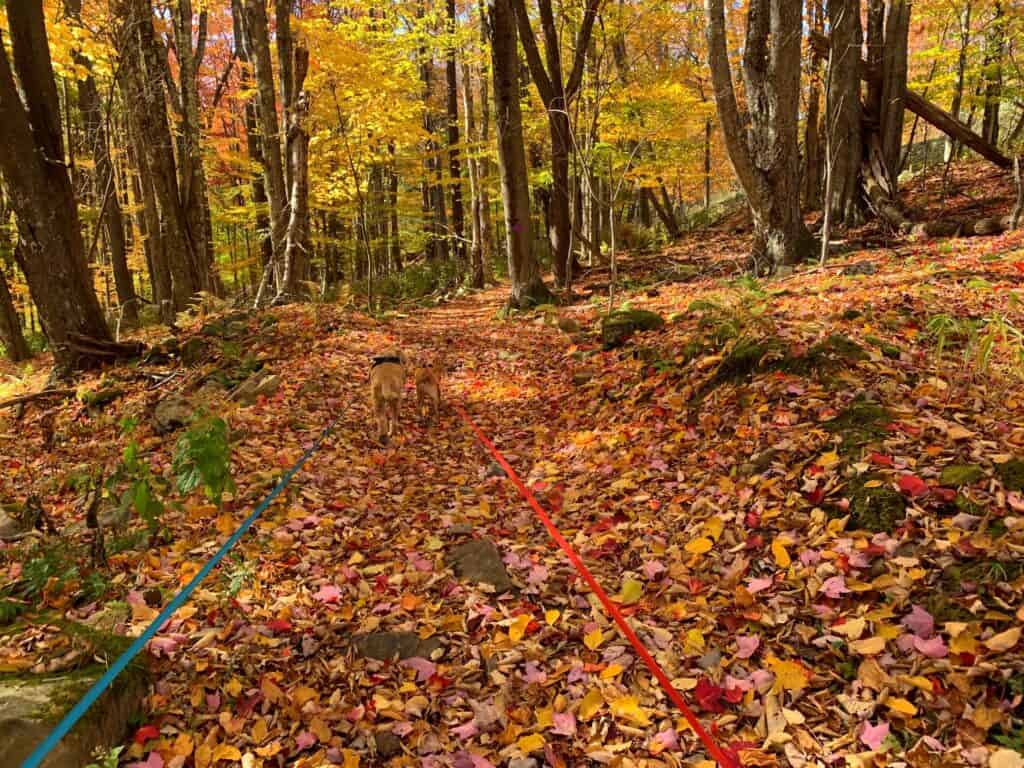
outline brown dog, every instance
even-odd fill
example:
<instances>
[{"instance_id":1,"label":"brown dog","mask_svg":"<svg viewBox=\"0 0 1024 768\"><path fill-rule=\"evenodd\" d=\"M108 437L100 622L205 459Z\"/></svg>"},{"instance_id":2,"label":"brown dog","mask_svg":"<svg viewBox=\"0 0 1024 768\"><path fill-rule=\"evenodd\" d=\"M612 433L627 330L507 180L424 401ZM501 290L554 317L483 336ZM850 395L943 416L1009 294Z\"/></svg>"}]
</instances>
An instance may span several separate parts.
<instances>
[{"instance_id":1,"label":"brown dog","mask_svg":"<svg viewBox=\"0 0 1024 768\"><path fill-rule=\"evenodd\" d=\"M397 350L373 357L370 374L371 401L376 422L378 437L385 446L391 437L397 433L401 404L404 393L408 360L406 354Z\"/></svg>"},{"instance_id":2,"label":"brown dog","mask_svg":"<svg viewBox=\"0 0 1024 768\"><path fill-rule=\"evenodd\" d=\"M432 358L428 358L421 364L417 366L414 377L417 395L417 405L421 416L426 406L429 419L435 422L439 421L441 399L440 384L442 365L442 358L438 355Z\"/></svg>"}]
</instances>

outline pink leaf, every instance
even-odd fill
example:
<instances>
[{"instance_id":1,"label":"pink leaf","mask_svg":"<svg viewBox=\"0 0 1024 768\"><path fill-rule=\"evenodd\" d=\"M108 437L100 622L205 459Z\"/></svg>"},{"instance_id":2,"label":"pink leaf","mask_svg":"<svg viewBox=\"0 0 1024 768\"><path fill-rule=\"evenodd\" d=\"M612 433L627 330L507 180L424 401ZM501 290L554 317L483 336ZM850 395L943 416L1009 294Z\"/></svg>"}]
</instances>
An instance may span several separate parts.
<instances>
[{"instance_id":1,"label":"pink leaf","mask_svg":"<svg viewBox=\"0 0 1024 768\"><path fill-rule=\"evenodd\" d=\"M539 585L544 584L548 578L548 570L545 566L538 564L532 566L527 578L530 584Z\"/></svg>"},{"instance_id":2,"label":"pink leaf","mask_svg":"<svg viewBox=\"0 0 1024 768\"><path fill-rule=\"evenodd\" d=\"M415 670L417 674L417 681L422 682L429 680L437 671L436 665L432 662L422 657L412 657L401 661L402 665Z\"/></svg>"},{"instance_id":3,"label":"pink leaf","mask_svg":"<svg viewBox=\"0 0 1024 768\"><path fill-rule=\"evenodd\" d=\"M318 601L325 604L333 604L338 602L341 596L339 588L331 584L325 584L312 596Z\"/></svg>"},{"instance_id":4,"label":"pink leaf","mask_svg":"<svg viewBox=\"0 0 1024 768\"><path fill-rule=\"evenodd\" d=\"M641 568L642 571L648 580L653 580L666 571L664 564L660 561L655 560L645 562Z\"/></svg>"},{"instance_id":5,"label":"pink leaf","mask_svg":"<svg viewBox=\"0 0 1024 768\"><path fill-rule=\"evenodd\" d=\"M413 726L410 722L404 721L399 721L392 726L391 731L397 736L402 737L407 735L413 731Z\"/></svg>"},{"instance_id":6,"label":"pink leaf","mask_svg":"<svg viewBox=\"0 0 1024 768\"><path fill-rule=\"evenodd\" d=\"M653 737L652 741L656 743L664 749L670 749L674 750L679 748L678 736L674 728L671 727L658 733Z\"/></svg>"},{"instance_id":7,"label":"pink leaf","mask_svg":"<svg viewBox=\"0 0 1024 768\"><path fill-rule=\"evenodd\" d=\"M747 583L747 589L752 595L771 587L774 581L773 577L750 578Z\"/></svg>"},{"instance_id":8,"label":"pink leaf","mask_svg":"<svg viewBox=\"0 0 1024 768\"><path fill-rule=\"evenodd\" d=\"M849 592L845 583L845 578L841 575L837 575L826 580L822 585L821 590L827 597L835 599Z\"/></svg>"},{"instance_id":9,"label":"pink leaf","mask_svg":"<svg viewBox=\"0 0 1024 768\"><path fill-rule=\"evenodd\" d=\"M478 734L479 731L474 718L461 725L450 729L450 732L456 736L459 740L464 741L469 739Z\"/></svg>"},{"instance_id":10,"label":"pink leaf","mask_svg":"<svg viewBox=\"0 0 1024 768\"><path fill-rule=\"evenodd\" d=\"M155 637L149 641L148 647L151 653L158 657L162 655L168 657L177 649L179 644L174 638L163 636L161 637Z\"/></svg>"},{"instance_id":11,"label":"pink leaf","mask_svg":"<svg viewBox=\"0 0 1024 768\"><path fill-rule=\"evenodd\" d=\"M537 662L526 662L523 678L527 683L538 683L543 684L547 679L547 674L537 666Z\"/></svg>"},{"instance_id":12,"label":"pink leaf","mask_svg":"<svg viewBox=\"0 0 1024 768\"><path fill-rule=\"evenodd\" d=\"M859 737L863 744L873 751L877 751L888 736L890 732L890 727L887 722L883 722L876 726L870 724L870 722L865 722L862 726Z\"/></svg>"},{"instance_id":13,"label":"pink leaf","mask_svg":"<svg viewBox=\"0 0 1024 768\"><path fill-rule=\"evenodd\" d=\"M577 723L575 715L569 711L562 713L555 713L552 715L553 727L551 732L555 734L570 737L575 736L577 731Z\"/></svg>"},{"instance_id":14,"label":"pink leaf","mask_svg":"<svg viewBox=\"0 0 1024 768\"><path fill-rule=\"evenodd\" d=\"M740 636L736 637L738 648L735 656L740 659L747 659L752 657L758 649L761 641L759 636L754 635L752 636Z\"/></svg>"},{"instance_id":15,"label":"pink leaf","mask_svg":"<svg viewBox=\"0 0 1024 768\"><path fill-rule=\"evenodd\" d=\"M802 564L806 566L816 565L821 559L821 553L817 550L810 550L806 549L800 552L799 558Z\"/></svg>"},{"instance_id":16,"label":"pink leaf","mask_svg":"<svg viewBox=\"0 0 1024 768\"><path fill-rule=\"evenodd\" d=\"M923 639L927 639L931 637L934 631L935 620L930 613L919 605L914 605L910 614L904 617L901 623L917 636Z\"/></svg>"},{"instance_id":17,"label":"pink leaf","mask_svg":"<svg viewBox=\"0 0 1024 768\"><path fill-rule=\"evenodd\" d=\"M917 636L914 640L914 647L921 654L930 658L945 658L948 654L949 650L941 637L936 636L929 639L923 639Z\"/></svg>"},{"instance_id":18,"label":"pink leaf","mask_svg":"<svg viewBox=\"0 0 1024 768\"><path fill-rule=\"evenodd\" d=\"M305 750L317 743L317 737L309 731L301 731L296 738L296 745L299 750Z\"/></svg>"},{"instance_id":19,"label":"pink leaf","mask_svg":"<svg viewBox=\"0 0 1024 768\"><path fill-rule=\"evenodd\" d=\"M126 768L164 768L165 763L161 754L158 751L154 750L149 753L146 760L129 764Z\"/></svg>"}]
</instances>

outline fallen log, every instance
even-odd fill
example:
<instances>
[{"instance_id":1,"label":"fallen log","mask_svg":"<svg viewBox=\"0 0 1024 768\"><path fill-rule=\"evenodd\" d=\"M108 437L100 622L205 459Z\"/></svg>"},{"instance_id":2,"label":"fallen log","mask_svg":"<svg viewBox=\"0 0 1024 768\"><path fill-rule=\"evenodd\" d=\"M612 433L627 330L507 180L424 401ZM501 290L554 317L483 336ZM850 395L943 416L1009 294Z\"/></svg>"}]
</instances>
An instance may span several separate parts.
<instances>
[{"instance_id":1,"label":"fallen log","mask_svg":"<svg viewBox=\"0 0 1024 768\"><path fill-rule=\"evenodd\" d=\"M904 96L904 106L947 135L973 150L986 159L1004 169L1012 167L1013 161L996 147L952 115L907 87ZM819 54L827 56L832 43L828 36L820 32L812 30L809 37L810 44ZM860 76L867 83L878 79L877 73L873 72L867 61L860 59Z\"/></svg>"},{"instance_id":2,"label":"fallen log","mask_svg":"<svg viewBox=\"0 0 1024 768\"><path fill-rule=\"evenodd\" d=\"M45 389L38 392L14 397L6 400L0 401L0 409L3 409L21 404L52 397L70 397L75 395L76 391L73 389Z\"/></svg>"}]
</instances>

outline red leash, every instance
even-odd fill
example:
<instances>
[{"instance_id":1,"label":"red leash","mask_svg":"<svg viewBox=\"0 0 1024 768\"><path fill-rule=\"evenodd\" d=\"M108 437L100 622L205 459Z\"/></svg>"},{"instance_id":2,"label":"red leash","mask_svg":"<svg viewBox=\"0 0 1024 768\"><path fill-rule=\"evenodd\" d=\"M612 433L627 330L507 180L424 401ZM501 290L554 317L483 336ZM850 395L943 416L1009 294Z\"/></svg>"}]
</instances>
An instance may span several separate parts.
<instances>
[{"instance_id":1,"label":"red leash","mask_svg":"<svg viewBox=\"0 0 1024 768\"><path fill-rule=\"evenodd\" d=\"M580 558L571 545L560 532L544 509L497 448L474 422L460 405L453 403L453 408L468 425L502 468L524 498L530 505L547 530L591 589L672 701L678 708L712 756L722 768L738 768L738 761L723 750L706 730L657 662L644 646L625 618Z\"/></svg>"}]
</instances>

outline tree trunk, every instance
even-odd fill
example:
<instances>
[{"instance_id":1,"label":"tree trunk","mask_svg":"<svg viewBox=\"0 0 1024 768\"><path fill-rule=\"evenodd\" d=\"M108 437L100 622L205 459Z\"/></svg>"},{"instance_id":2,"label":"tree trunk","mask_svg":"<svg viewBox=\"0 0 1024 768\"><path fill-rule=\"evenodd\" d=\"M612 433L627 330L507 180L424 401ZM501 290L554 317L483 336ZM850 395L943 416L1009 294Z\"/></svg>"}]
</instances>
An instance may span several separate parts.
<instances>
[{"instance_id":1,"label":"tree trunk","mask_svg":"<svg viewBox=\"0 0 1024 768\"><path fill-rule=\"evenodd\" d=\"M879 131L882 155L886 169L894 185L893 192L895 196L902 145L908 57L908 40L910 4L904 0L888 0L886 6L881 76L880 102L872 106L879 118Z\"/></svg>"},{"instance_id":2,"label":"tree trunk","mask_svg":"<svg viewBox=\"0 0 1024 768\"><path fill-rule=\"evenodd\" d=\"M122 308L123 318L127 323L134 324L138 318L138 303L127 262L127 253L125 237L125 225L110 157L107 127L95 80L92 73L90 60L76 50L73 55L76 64L89 72L78 82L78 104L86 140L89 144L94 166L93 174L94 184L93 191L100 208L100 220L106 236L119 304ZM66 0L65 5L68 14L76 23L80 23L81 0Z\"/></svg>"},{"instance_id":3,"label":"tree trunk","mask_svg":"<svg viewBox=\"0 0 1024 768\"><path fill-rule=\"evenodd\" d=\"M470 211L471 237L469 255L471 285L476 288L484 288L484 278L481 229L482 209L480 193L479 165L473 150L467 152L467 168L470 187ZM475 122L472 81L469 65L464 60L462 66L463 108L467 146L477 143L477 131Z\"/></svg>"},{"instance_id":4,"label":"tree trunk","mask_svg":"<svg viewBox=\"0 0 1024 768\"><path fill-rule=\"evenodd\" d=\"M804 138L802 208L810 211L819 210L821 206L825 159L823 152L822 141L823 136L820 104L822 95L821 70L821 57L812 49L810 53L811 59L807 112L805 121ZM821 0L815 0L811 10L811 24L814 29L821 30L824 24L824 12Z\"/></svg>"},{"instance_id":5,"label":"tree trunk","mask_svg":"<svg viewBox=\"0 0 1024 768\"><path fill-rule=\"evenodd\" d=\"M294 47L293 86L295 90L289 115L291 121L287 143L291 153L289 164L291 172L290 214L286 237L286 247L284 257L284 272L280 289L275 301L287 300L300 294L301 282L307 277L310 248L308 151L309 136L306 126L308 114L308 96L303 87L306 74L308 70L309 54L305 47Z\"/></svg>"},{"instance_id":6,"label":"tree trunk","mask_svg":"<svg viewBox=\"0 0 1024 768\"><path fill-rule=\"evenodd\" d=\"M570 251L569 155L572 137L568 110L580 87L591 35L600 0L587 0L584 16L576 39L569 78L564 78L561 63L562 52L551 0L538 0L541 26L543 32L546 64L541 58L524 0L513 0L515 19L535 86L547 111L551 144L552 195L548 210L548 235L551 246L556 285L571 290L568 284Z\"/></svg>"},{"instance_id":7,"label":"tree trunk","mask_svg":"<svg viewBox=\"0 0 1024 768\"><path fill-rule=\"evenodd\" d=\"M767 257L770 268L780 264L795 264L810 255L813 244L802 219L799 206L800 195L799 154L797 149L801 38L792 31L801 28L801 0L751 0L747 16L747 33L743 58L744 80L750 126L744 126L741 120L733 86L726 36L723 0L705 0L708 23L709 63L718 111L728 152L751 208L755 231L754 257Z\"/></svg>"},{"instance_id":8,"label":"tree trunk","mask_svg":"<svg viewBox=\"0 0 1024 768\"><path fill-rule=\"evenodd\" d=\"M451 37L446 60L446 84L447 136L449 163L452 224L455 256L460 265L466 263L466 255L464 209L462 197L461 168L459 153L459 130L457 72L456 55L454 40L456 29L456 17L455 0L447 0L447 12L448 32Z\"/></svg>"},{"instance_id":9,"label":"tree trunk","mask_svg":"<svg viewBox=\"0 0 1024 768\"><path fill-rule=\"evenodd\" d=\"M388 171L388 204L391 234L389 242L390 248L390 259L396 271L401 271L402 265L401 240L400 235L398 205L398 192L399 180L395 160L395 144L390 141L388 148L391 161Z\"/></svg>"},{"instance_id":10,"label":"tree trunk","mask_svg":"<svg viewBox=\"0 0 1024 768\"><path fill-rule=\"evenodd\" d=\"M959 33L960 44L957 62L957 72L950 112L954 119L959 120L964 90L968 48L970 40L972 4L970 0L966 0L959 21L960 28ZM944 156L944 161L949 162L956 151L956 141L951 137L947 137Z\"/></svg>"},{"instance_id":11,"label":"tree trunk","mask_svg":"<svg viewBox=\"0 0 1024 768\"><path fill-rule=\"evenodd\" d=\"M200 112L197 72L200 63L196 59L192 38L193 15L192 0L179 0L174 9L174 27L175 47L179 68L180 91L182 108L181 135L179 158L179 196L187 225L194 256L193 272L195 286L210 293L218 294L219 288L215 279L215 270L212 228L201 145ZM205 46L205 18L201 25L199 46Z\"/></svg>"},{"instance_id":12,"label":"tree trunk","mask_svg":"<svg viewBox=\"0 0 1024 768\"><path fill-rule=\"evenodd\" d=\"M160 40L155 35L150 0L123 0L118 14L125 24L121 42L121 77L133 133L137 139L136 150L148 173L156 207L160 237L163 242L163 253L172 278L173 309L177 311L185 309L194 293L201 287L194 280L194 266L196 260L185 214L180 201L173 140L166 111L165 74L167 63Z\"/></svg>"},{"instance_id":13,"label":"tree trunk","mask_svg":"<svg viewBox=\"0 0 1024 768\"><path fill-rule=\"evenodd\" d=\"M984 108L981 134L991 145L999 145L999 117L1002 95L1002 69L1005 44L1005 22L1001 0L996 0L994 4L993 17L988 27L983 73L985 83L984 90Z\"/></svg>"},{"instance_id":14,"label":"tree trunk","mask_svg":"<svg viewBox=\"0 0 1024 768\"><path fill-rule=\"evenodd\" d=\"M826 129L828 136L827 172L829 176L829 197L830 223L843 227L856 227L864 220L860 192L860 174L862 162L862 119L860 73L860 54L862 39L860 0L829 0L827 10L831 32L832 43L828 60L826 104Z\"/></svg>"},{"instance_id":15,"label":"tree trunk","mask_svg":"<svg viewBox=\"0 0 1024 768\"><path fill-rule=\"evenodd\" d=\"M713 126L710 118L705 120L704 129L703 177L703 206L705 211L709 210L711 203L711 153L712 131Z\"/></svg>"},{"instance_id":16,"label":"tree trunk","mask_svg":"<svg viewBox=\"0 0 1024 768\"><path fill-rule=\"evenodd\" d=\"M7 357L14 364L31 358L31 353L23 335L19 318L16 310L7 284L6 275L0 269L0 341L4 346Z\"/></svg>"},{"instance_id":17,"label":"tree trunk","mask_svg":"<svg viewBox=\"0 0 1024 768\"><path fill-rule=\"evenodd\" d=\"M256 109L263 152L265 185L269 200L270 216L271 260L264 272L256 298L256 304L263 302L271 277L280 285L278 270L283 268L287 226L287 206L283 164L266 10L264 0L244 0L244 11L242 15L246 53L253 66L256 83Z\"/></svg>"},{"instance_id":18,"label":"tree trunk","mask_svg":"<svg viewBox=\"0 0 1024 768\"><path fill-rule=\"evenodd\" d=\"M489 278L495 245L495 230L492 216L488 185L492 173L487 150L491 146L490 115L491 105L488 86L490 75L486 63L482 63L479 80L480 84L480 119L479 146L481 150L477 165L481 216L480 221L481 261L483 266L485 283ZM480 10L480 50L485 50L487 46L488 32L487 15L483 7L484 0L479 0Z\"/></svg>"},{"instance_id":19,"label":"tree trunk","mask_svg":"<svg viewBox=\"0 0 1024 768\"><path fill-rule=\"evenodd\" d=\"M550 293L541 278L539 263L530 248L531 238L528 174L523 137L520 98L516 26L509 0L489 0L488 10L490 19L495 111L497 118L498 153L505 221L509 273L511 281L510 306L524 307L550 302Z\"/></svg>"},{"instance_id":20,"label":"tree trunk","mask_svg":"<svg viewBox=\"0 0 1024 768\"><path fill-rule=\"evenodd\" d=\"M91 283L91 276L86 265L76 203L65 165L58 99L50 56L41 0L25 0L8 6L12 53L18 79L16 83L4 46L0 44L0 147L0 170L6 183L19 234L19 245L14 254L25 277L53 352L57 371L65 374L89 362L70 349L70 337L79 333L105 342L111 338ZM18 87L27 99L23 104Z\"/></svg>"}]
</instances>

